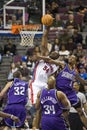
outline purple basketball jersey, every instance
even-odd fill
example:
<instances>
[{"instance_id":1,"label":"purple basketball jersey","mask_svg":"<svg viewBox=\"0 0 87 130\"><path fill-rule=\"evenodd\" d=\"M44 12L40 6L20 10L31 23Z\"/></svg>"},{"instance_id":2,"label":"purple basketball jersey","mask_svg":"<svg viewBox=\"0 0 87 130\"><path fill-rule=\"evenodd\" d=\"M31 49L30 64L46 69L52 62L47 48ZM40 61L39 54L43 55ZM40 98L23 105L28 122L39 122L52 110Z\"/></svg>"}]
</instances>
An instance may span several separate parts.
<instances>
[{"instance_id":1,"label":"purple basketball jersey","mask_svg":"<svg viewBox=\"0 0 87 130\"><path fill-rule=\"evenodd\" d=\"M16 104L20 103L25 105L27 102L27 95L28 83L24 81L17 78L15 78L13 83L10 89L9 88L8 97L8 104L15 104L18 103Z\"/></svg>"},{"instance_id":2,"label":"purple basketball jersey","mask_svg":"<svg viewBox=\"0 0 87 130\"><path fill-rule=\"evenodd\" d=\"M54 89L49 90L45 89L43 89L42 92L40 99L41 104L42 114L41 122L42 130L66 130L64 120L62 116L61 117L62 111L62 110L60 106L60 102L59 104L58 100L56 96L56 92L58 92Z\"/></svg>"},{"instance_id":3,"label":"purple basketball jersey","mask_svg":"<svg viewBox=\"0 0 87 130\"><path fill-rule=\"evenodd\" d=\"M21 127L24 123L26 116L26 110L25 106L27 102L27 95L28 83L17 78L15 78L13 83L9 90L8 95L8 100L6 108L5 106L4 112L15 115L15 116L19 117L20 121L19 123L15 123L16 128L17 127ZM13 120L9 118L5 118L5 120L4 118L5 122L7 125L12 127L14 124Z\"/></svg>"},{"instance_id":4,"label":"purple basketball jersey","mask_svg":"<svg viewBox=\"0 0 87 130\"><path fill-rule=\"evenodd\" d=\"M73 106L74 105L78 102L78 99L76 93L73 89L73 85L75 78L76 73L75 70L70 70L67 64L64 69L60 72L59 73L56 78L56 86L57 90L59 90L65 93Z\"/></svg>"}]
</instances>

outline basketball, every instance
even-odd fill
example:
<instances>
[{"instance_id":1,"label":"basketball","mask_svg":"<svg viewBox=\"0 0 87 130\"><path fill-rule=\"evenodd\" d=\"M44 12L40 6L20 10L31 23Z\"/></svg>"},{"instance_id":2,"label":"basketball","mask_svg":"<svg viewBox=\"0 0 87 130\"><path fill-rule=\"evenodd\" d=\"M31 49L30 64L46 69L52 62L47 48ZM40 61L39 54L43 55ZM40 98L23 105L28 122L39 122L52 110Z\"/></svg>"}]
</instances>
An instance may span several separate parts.
<instances>
[{"instance_id":1,"label":"basketball","mask_svg":"<svg viewBox=\"0 0 87 130\"><path fill-rule=\"evenodd\" d=\"M47 14L43 16L42 16L41 20L42 24L48 26L52 25L54 19L51 15Z\"/></svg>"}]
</instances>

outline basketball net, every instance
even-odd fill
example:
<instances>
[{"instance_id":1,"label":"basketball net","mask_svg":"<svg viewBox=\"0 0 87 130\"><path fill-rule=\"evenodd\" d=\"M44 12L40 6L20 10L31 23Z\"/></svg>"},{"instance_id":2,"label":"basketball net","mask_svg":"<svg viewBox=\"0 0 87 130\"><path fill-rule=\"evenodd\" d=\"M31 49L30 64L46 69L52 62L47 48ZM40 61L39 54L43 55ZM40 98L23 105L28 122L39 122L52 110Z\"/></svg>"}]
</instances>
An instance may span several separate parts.
<instances>
[{"instance_id":1,"label":"basketball net","mask_svg":"<svg viewBox=\"0 0 87 130\"><path fill-rule=\"evenodd\" d=\"M35 35L39 28L37 27L34 27L30 28L24 28L19 31L21 37L21 41L20 45L23 46L30 46L30 47L34 46L34 39Z\"/></svg>"}]
</instances>

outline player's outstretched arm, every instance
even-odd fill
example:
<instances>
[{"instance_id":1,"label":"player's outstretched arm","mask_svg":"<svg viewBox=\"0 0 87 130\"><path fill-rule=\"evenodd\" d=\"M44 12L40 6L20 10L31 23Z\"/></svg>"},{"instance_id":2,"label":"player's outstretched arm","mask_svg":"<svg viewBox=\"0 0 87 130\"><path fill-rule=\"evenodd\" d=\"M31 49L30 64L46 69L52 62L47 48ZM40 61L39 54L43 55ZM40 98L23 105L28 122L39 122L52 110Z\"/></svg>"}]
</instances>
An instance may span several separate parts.
<instances>
[{"instance_id":1,"label":"player's outstretched arm","mask_svg":"<svg viewBox=\"0 0 87 130\"><path fill-rule=\"evenodd\" d=\"M37 60L44 60L44 61L49 63L54 64L57 66L59 66L59 65L63 67L65 66L65 63L61 61L51 59L51 58L44 56L38 55L37 58Z\"/></svg>"},{"instance_id":2,"label":"player's outstretched arm","mask_svg":"<svg viewBox=\"0 0 87 130\"><path fill-rule=\"evenodd\" d=\"M16 122L19 122L20 121L19 118L13 115L5 113L0 111L0 117L6 118L10 118Z\"/></svg>"},{"instance_id":3,"label":"player's outstretched arm","mask_svg":"<svg viewBox=\"0 0 87 130\"><path fill-rule=\"evenodd\" d=\"M5 86L0 93L0 97L1 99L8 90L11 86L13 81L9 82L5 85Z\"/></svg>"},{"instance_id":4,"label":"player's outstretched arm","mask_svg":"<svg viewBox=\"0 0 87 130\"><path fill-rule=\"evenodd\" d=\"M63 61L54 60L50 58L46 61L49 63L54 64L57 66L62 66L64 69L65 64L66 65Z\"/></svg>"},{"instance_id":5,"label":"player's outstretched arm","mask_svg":"<svg viewBox=\"0 0 87 130\"><path fill-rule=\"evenodd\" d=\"M75 79L76 77L76 80L80 81L81 84L86 85L87 85L87 80L85 80L80 77L78 73L77 72Z\"/></svg>"},{"instance_id":6,"label":"player's outstretched arm","mask_svg":"<svg viewBox=\"0 0 87 130\"><path fill-rule=\"evenodd\" d=\"M50 25L49 27L48 25L44 31L42 38L41 47L41 51L42 55L48 55L48 49L47 45L48 41L48 34L50 29Z\"/></svg>"}]
</instances>

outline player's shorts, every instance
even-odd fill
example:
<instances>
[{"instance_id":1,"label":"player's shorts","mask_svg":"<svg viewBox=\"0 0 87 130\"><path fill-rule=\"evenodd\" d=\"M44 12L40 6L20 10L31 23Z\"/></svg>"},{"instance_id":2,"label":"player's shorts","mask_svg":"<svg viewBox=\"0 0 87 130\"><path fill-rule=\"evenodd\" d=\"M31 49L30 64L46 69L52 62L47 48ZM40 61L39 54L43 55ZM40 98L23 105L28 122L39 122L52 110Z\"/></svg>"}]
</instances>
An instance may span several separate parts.
<instances>
[{"instance_id":1,"label":"player's shorts","mask_svg":"<svg viewBox=\"0 0 87 130\"><path fill-rule=\"evenodd\" d=\"M26 109L24 105L18 104L10 104L12 105L7 105L5 109L4 110L5 113L13 114L13 115L18 117L20 120L20 122L14 124L14 121L13 120L9 118L5 118L4 120L7 126L12 127L19 127L23 126L25 121L26 115Z\"/></svg>"},{"instance_id":2,"label":"player's shorts","mask_svg":"<svg viewBox=\"0 0 87 130\"><path fill-rule=\"evenodd\" d=\"M79 101L79 99L76 94L76 92L72 89L73 90L69 89L71 90L67 89L69 90L66 89L58 88L59 91L61 91L65 94L66 94L67 97L71 104L71 106L75 106ZM66 109L63 105L62 103L61 105L61 109L62 107L63 111L66 111ZM63 86L63 88L64 88L64 87Z\"/></svg>"},{"instance_id":3,"label":"player's shorts","mask_svg":"<svg viewBox=\"0 0 87 130\"><path fill-rule=\"evenodd\" d=\"M49 117L45 116L47 117L42 117L41 123L42 129L43 130L67 130L67 129L64 118L62 117Z\"/></svg>"},{"instance_id":4,"label":"player's shorts","mask_svg":"<svg viewBox=\"0 0 87 130\"><path fill-rule=\"evenodd\" d=\"M69 90L65 89L61 90L63 89L58 89L61 91L65 94L66 94L67 98L68 98L72 106L75 106L79 101L78 97L77 96L75 91L70 89L71 90L67 89Z\"/></svg>"},{"instance_id":5,"label":"player's shorts","mask_svg":"<svg viewBox=\"0 0 87 130\"><path fill-rule=\"evenodd\" d=\"M72 106L76 105L79 101L78 97L77 96L75 91L73 90L71 91L70 91L66 94Z\"/></svg>"},{"instance_id":6,"label":"player's shorts","mask_svg":"<svg viewBox=\"0 0 87 130\"><path fill-rule=\"evenodd\" d=\"M30 91L29 93L31 94L29 95L30 96L29 98L30 98L32 104L35 104L36 103L37 95L39 91L41 91L43 89L46 88L46 85L40 86L40 84L39 85L34 85L34 84L33 85L30 85L30 90L29 91ZM30 96L31 95L31 96Z\"/></svg>"},{"instance_id":7,"label":"player's shorts","mask_svg":"<svg viewBox=\"0 0 87 130\"><path fill-rule=\"evenodd\" d=\"M0 127L3 127L8 126L10 128L12 128L12 126L9 126L6 124L4 119L0 121ZM21 125L23 126L17 127L20 128L25 128L25 124ZM1 129L0 128L0 130L1 130Z\"/></svg>"}]
</instances>

